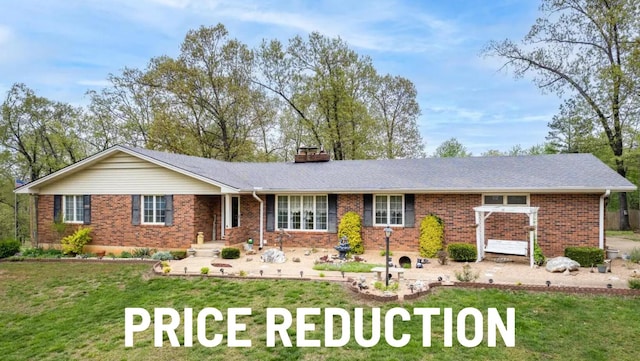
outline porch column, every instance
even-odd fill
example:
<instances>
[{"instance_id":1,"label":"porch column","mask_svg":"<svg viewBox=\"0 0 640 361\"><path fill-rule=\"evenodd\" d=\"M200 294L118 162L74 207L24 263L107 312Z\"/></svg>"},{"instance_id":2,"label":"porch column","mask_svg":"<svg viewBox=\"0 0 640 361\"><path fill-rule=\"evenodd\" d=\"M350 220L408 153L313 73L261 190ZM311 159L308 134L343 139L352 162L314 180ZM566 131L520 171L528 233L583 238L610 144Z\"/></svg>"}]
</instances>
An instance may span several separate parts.
<instances>
[{"instance_id":1,"label":"porch column","mask_svg":"<svg viewBox=\"0 0 640 361\"><path fill-rule=\"evenodd\" d=\"M477 254L477 258L476 262L481 262L484 257L484 213L476 210L475 213L476 235Z\"/></svg>"}]
</instances>

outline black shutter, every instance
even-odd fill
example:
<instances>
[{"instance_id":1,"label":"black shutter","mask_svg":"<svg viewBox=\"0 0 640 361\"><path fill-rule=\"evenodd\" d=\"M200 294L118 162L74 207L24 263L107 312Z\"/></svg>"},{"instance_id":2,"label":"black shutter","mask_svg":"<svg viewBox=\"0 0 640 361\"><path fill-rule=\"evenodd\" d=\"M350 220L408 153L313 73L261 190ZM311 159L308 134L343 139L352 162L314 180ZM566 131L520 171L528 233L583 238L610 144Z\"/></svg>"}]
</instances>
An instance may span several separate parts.
<instances>
[{"instance_id":1,"label":"black shutter","mask_svg":"<svg viewBox=\"0 0 640 361\"><path fill-rule=\"evenodd\" d=\"M91 196L89 195L83 195L83 224L91 224Z\"/></svg>"},{"instance_id":2,"label":"black shutter","mask_svg":"<svg viewBox=\"0 0 640 361\"><path fill-rule=\"evenodd\" d=\"M364 211L363 218L363 226L368 227L374 226L373 225L373 195L371 194L363 194L363 207Z\"/></svg>"},{"instance_id":3,"label":"black shutter","mask_svg":"<svg viewBox=\"0 0 640 361\"><path fill-rule=\"evenodd\" d=\"M267 194L269 195L266 195L266 231L271 232L275 231L275 195L271 194Z\"/></svg>"},{"instance_id":4,"label":"black shutter","mask_svg":"<svg viewBox=\"0 0 640 361\"><path fill-rule=\"evenodd\" d=\"M337 200L338 196L335 194L328 194L328 216L327 231L330 233L337 233Z\"/></svg>"},{"instance_id":5,"label":"black shutter","mask_svg":"<svg viewBox=\"0 0 640 361\"><path fill-rule=\"evenodd\" d=\"M54 222L58 223L59 222L63 222L63 218L61 213L62 211L62 195L54 195L53 216L53 218Z\"/></svg>"},{"instance_id":6,"label":"black shutter","mask_svg":"<svg viewBox=\"0 0 640 361\"><path fill-rule=\"evenodd\" d=\"M404 223L405 221L404 227L411 228L415 227L415 194L405 194L404 199L405 197L404 219Z\"/></svg>"},{"instance_id":7,"label":"black shutter","mask_svg":"<svg viewBox=\"0 0 640 361\"><path fill-rule=\"evenodd\" d=\"M173 224L174 213L173 208L173 195L166 195L164 196L165 200L165 225L168 226L172 226Z\"/></svg>"},{"instance_id":8,"label":"black shutter","mask_svg":"<svg viewBox=\"0 0 640 361\"><path fill-rule=\"evenodd\" d=\"M133 225L139 225L141 220L140 199L141 195L132 195L132 217L131 221Z\"/></svg>"}]
</instances>

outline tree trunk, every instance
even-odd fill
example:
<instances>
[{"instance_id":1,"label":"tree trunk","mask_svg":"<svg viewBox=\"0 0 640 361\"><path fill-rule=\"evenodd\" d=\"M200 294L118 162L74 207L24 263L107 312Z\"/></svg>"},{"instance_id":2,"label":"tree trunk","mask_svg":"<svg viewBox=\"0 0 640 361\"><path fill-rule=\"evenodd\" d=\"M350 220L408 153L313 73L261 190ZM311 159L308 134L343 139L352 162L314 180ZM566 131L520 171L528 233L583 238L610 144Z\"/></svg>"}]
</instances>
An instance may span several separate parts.
<instances>
[{"instance_id":1,"label":"tree trunk","mask_svg":"<svg viewBox=\"0 0 640 361\"><path fill-rule=\"evenodd\" d=\"M620 215L619 230L631 230L630 224L628 208L627 192L620 192L619 195L619 209Z\"/></svg>"}]
</instances>

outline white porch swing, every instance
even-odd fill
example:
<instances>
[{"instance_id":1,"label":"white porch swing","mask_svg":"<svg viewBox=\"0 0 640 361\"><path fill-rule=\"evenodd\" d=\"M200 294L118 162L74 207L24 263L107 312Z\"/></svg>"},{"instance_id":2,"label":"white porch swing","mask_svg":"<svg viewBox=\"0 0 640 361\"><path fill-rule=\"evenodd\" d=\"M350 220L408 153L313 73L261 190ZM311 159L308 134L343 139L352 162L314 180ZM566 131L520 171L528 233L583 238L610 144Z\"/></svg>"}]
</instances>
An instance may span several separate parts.
<instances>
[{"instance_id":1,"label":"white porch swing","mask_svg":"<svg viewBox=\"0 0 640 361\"><path fill-rule=\"evenodd\" d=\"M485 257L485 252L519 255L529 255L530 261L530 266L534 267L534 243L537 238L537 223L538 207L512 206L481 206L474 208L475 214L477 253L477 262L482 261ZM520 240L487 240L487 245L485 245L485 221L492 213L513 213L526 214L529 218L529 239L524 241Z\"/></svg>"}]
</instances>

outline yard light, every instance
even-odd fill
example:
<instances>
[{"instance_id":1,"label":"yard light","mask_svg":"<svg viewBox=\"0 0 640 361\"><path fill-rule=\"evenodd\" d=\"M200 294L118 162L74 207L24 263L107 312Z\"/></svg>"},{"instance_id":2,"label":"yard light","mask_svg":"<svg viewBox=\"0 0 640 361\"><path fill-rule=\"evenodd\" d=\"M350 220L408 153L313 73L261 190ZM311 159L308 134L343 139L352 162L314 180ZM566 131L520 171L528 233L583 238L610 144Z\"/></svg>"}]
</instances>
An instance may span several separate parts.
<instances>
[{"instance_id":1,"label":"yard light","mask_svg":"<svg viewBox=\"0 0 640 361\"><path fill-rule=\"evenodd\" d=\"M389 272L389 258L388 260L389 254L389 240L391 235L393 231L388 224L384 229L386 245L386 256L385 254L386 260L385 258L386 274L385 272L386 278L385 276L386 287L388 287L389 283L389 276L388 278Z\"/></svg>"},{"instance_id":2,"label":"yard light","mask_svg":"<svg viewBox=\"0 0 640 361\"><path fill-rule=\"evenodd\" d=\"M186 275L187 271L187 267L184 267L184 272Z\"/></svg>"},{"instance_id":3,"label":"yard light","mask_svg":"<svg viewBox=\"0 0 640 361\"><path fill-rule=\"evenodd\" d=\"M261 277L262 276L263 276L264 271L262 269L259 271Z\"/></svg>"},{"instance_id":4,"label":"yard light","mask_svg":"<svg viewBox=\"0 0 640 361\"><path fill-rule=\"evenodd\" d=\"M224 268L220 268L220 273L223 274L224 274Z\"/></svg>"}]
</instances>

